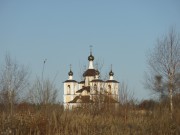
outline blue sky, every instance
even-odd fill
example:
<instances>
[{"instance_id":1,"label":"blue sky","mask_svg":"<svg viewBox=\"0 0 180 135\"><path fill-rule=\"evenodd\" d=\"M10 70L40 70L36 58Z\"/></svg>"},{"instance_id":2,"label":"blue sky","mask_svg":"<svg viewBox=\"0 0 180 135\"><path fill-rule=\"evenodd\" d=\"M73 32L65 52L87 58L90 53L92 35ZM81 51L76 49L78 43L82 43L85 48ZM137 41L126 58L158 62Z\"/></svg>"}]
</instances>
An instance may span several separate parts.
<instances>
[{"instance_id":1,"label":"blue sky","mask_svg":"<svg viewBox=\"0 0 180 135\"><path fill-rule=\"evenodd\" d=\"M44 76L47 77L53 78L57 75L55 82L59 91L59 101L62 101L62 82L68 78L67 74L69 70L69 64L72 64L72 68L74 73L74 79L79 81L79 68L84 65L88 65L89 45L93 45L93 53L96 60L104 61L103 72L102 74L109 72L111 63L112 64L116 79L121 82L123 81L127 83L130 90L134 92L134 96L139 99L144 99L151 98L152 94L147 90L144 89L143 82L144 71L147 71L146 54L155 44L157 38L165 34L173 26L180 32L180 0L153 0L149 1L143 0L74 0L60 0L48 1L42 0L34 1L36 0L27 1L21 0L13 1L0 0L0 63L3 63L4 57L7 52L21 64L23 64L30 67L31 73L31 81L37 76L41 76L42 68L44 59L48 59L45 65Z\"/></svg>"}]
</instances>

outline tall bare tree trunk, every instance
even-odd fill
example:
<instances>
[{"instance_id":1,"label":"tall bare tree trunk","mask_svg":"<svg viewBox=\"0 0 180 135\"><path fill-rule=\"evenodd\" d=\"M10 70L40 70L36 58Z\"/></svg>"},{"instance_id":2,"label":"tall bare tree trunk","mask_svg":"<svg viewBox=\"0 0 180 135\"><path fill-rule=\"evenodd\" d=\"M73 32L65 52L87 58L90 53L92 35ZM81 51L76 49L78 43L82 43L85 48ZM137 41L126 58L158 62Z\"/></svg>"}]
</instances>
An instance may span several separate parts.
<instances>
[{"instance_id":1,"label":"tall bare tree trunk","mask_svg":"<svg viewBox=\"0 0 180 135\"><path fill-rule=\"evenodd\" d=\"M171 88L169 93L170 99L170 107L171 119L173 115L173 102L172 98L173 100L172 90Z\"/></svg>"},{"instance_id":2,"label":"tall bare tree trunk","mask_svg":"<svg viewBox=\"0 0 180 135\"><path fill-rule=\"evenodd\" d=\"M173 103L173 94L175 94L176 93L178 84L177 83L176 77L180 72L180 38L179 34L175 32L175 29L171 29L169 33L161 39L158 40L156 45L153 51L151 52L150 53L148 59L148 63L150 71L148 76L146 80L147 83L146 84L149 88L159 93L166 94L169 98L169 108L171 119L173 115L173 108L174 110ZM162 78L162 83L161 81Z\"/></svg>"},{"instance_id":3,"label":"tall bare tree trunk","mask_svg":"<svg viewBox=\"0 0 180 135\"><path fill-rule=\"evenodd\" d=\"M169 96L170 110L170 115L172 119L173 113L173 79L172 81L173 77L170 73L169 84L168 83L169 87Z\"/></svg>"},{"instance_id":4,"label":"tall bare tree trunk","mask_svg":"<svg viewBox=\"0 0 180 135\"><path fill-rule=\"evenodd\" d=\"M0 69L0 94L1 104L3 104L7 109L8 107L8 111L12 116L13 112L13 109L15 104L16 104L23 99L23 94L25 91L28 85L28 80L29 74L28 69L23 66L24 65L19 65L14 59L13 61L9 54L6 54L5 59L5 61L3 65L2 69Z\"/></svg>"}]
</instances>

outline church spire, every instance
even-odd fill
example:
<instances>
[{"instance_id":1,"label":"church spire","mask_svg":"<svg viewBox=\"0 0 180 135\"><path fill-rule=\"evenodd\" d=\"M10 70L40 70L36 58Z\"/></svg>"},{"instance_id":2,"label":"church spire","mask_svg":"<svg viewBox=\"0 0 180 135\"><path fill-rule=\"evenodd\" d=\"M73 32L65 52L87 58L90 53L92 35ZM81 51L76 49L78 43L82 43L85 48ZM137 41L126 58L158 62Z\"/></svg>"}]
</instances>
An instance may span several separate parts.
<instances>
[{"instance_id":1,"label":"church spire","mask_svg":"<svg viewBox=\"0 0 180 135\"><path fill-rule=\"evenodd\" d=\"M90 45L90 53L92 56L92 47L94 46Z\"/></svg>"},{"instance_id":2,"label":"church spire","mask_svg":"<svg viewBox=\"0 0 180 135\"><path fill-rule=\"evenodd\" d=\"M92 54L92 47L94 46L90 45L90 56L88 57L89 63L89 69L94 69L93 65L94 57Z\"/></svg>"},{"instance_id":3,"label":"church spire","mask_svg":"<svg viewBox=\"0 0 180 135\"><path fill-rule=\"evenodd\" d=\"M109 78L110 76L109 80L113 80L114 72L113 74L112 67L112 63L111 66L111 71L109 73Z\"/></svg>"},{"instance_id":4,"label":"church spire","mask_svg":"<svg viewBox=\"0 0 180 135\"><path fill-rule=\"evenodd\" d=\"M69 76L69 80L72 80L73 78L73 73L71 69L72 67L71 63L70 66L70 70L68 74Z\"/></svg>"}]
</instances>

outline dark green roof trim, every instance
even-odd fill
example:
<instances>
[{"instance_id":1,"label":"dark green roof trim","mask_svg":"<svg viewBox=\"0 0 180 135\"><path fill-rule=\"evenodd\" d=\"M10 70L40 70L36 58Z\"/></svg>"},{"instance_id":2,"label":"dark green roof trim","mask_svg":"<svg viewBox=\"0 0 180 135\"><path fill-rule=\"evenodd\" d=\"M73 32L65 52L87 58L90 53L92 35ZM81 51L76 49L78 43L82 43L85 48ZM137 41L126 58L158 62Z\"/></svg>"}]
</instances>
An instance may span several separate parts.
<instances>
[{"instance_id":1,"label":"dark green roof trim","mask_svg":"<svg viewBox=\"0 0 180 135\"><path fill-rule=\"evenodd\" d=\"M116 83L120 83L118 81L114 80L108 80L105 82Z\"/></svg>"},{"instance_id":2,"label":"dark green roof trim","mask_svg":"<svg viewBox=\"0 0 180 135\"><path fill-rule=\"evenodd\" d=\"M75 80L68 80L64 81L64 83L69 82L78 82Z\"/></svg>"},{"instance_id":3,"label":"dark green roof trim","mask_svg":"<svg viewBox=\"0 0 180 135\"><path fill-rule=\"evenodd\" d=\"M95 79L90 82L105 82L103 80L99 79Z\"/></svg>"}]
</instances>

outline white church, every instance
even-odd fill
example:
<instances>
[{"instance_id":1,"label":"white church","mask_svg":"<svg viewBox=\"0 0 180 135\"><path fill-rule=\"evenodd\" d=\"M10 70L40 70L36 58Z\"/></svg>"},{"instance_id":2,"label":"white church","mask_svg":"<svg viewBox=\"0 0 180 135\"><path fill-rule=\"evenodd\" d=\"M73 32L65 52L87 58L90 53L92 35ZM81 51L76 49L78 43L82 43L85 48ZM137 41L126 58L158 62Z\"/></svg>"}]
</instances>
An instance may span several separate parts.
<instances>
[{"instance_id":1,"label":"white church","mask_svg":"<svg viewBox=\"0 0 180 135\"><path fill-rule=\"evenodd\" d=\"M83 80L79 82L73 79L73 73L71 68L70 66L70 70L68 74L69 77L68 80L64 81L64 109L70 109L70 110L77 107L81 107L83 105L99 103L100 102L104 104L108 104L117 105L119 101L119 94L118 92L119 82L113 79L114 74L111 66L111 70L109 73L109 79L107 80L101 80L99 77L100 74L98 70L94 68L93 64L94 58L93 54L92 56L92 51L90 51L90 55L88 58L89 62L89 66L87 70L83 73Z\"/></svg>"}]
</instances>

